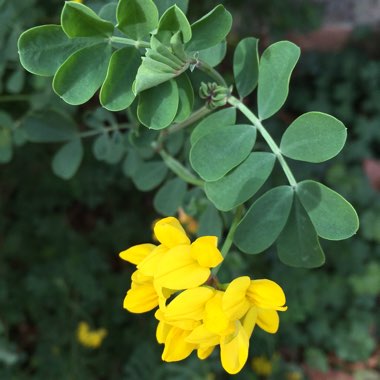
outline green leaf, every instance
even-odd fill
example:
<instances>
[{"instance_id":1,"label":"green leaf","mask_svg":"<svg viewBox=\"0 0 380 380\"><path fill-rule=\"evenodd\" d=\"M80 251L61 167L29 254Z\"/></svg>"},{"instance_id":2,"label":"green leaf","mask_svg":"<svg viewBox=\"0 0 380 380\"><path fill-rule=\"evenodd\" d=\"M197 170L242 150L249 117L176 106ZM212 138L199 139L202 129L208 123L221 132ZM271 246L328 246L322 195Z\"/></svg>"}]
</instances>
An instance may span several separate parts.
<instances>
[{"instance_id":1,"label":"green leaf","mask_svg":"<svg viewBox=\"0 0 380 380\"><path fill-rule=\"evenodd\" d=\"M167 166L161 161L153 161L151 162L143 163L139 166L137 171L133 174L132 179L138 190L143 191L148 191L152 190L160 184L165 178L167 174L168 170Z\"/></svg>"},{"instance_id":2,"label":"green leaf","mask_svg":"<svg viewBox=\"0 0 380 380\"><path fill-rule=\"evenodd\" d=\"M95 139L93 146L93 153L96 159L100 161L104 161L110 164L115 164L119 162L124 154L125 150L124 142L121 135L117 132L110 135L106 133L99 136Z\"/></svg>"},{"instance_id":3,"label":"green leaf","mask_svg":"<svg viewBox=\"0 0 380 380\"><path fill-rule=\"evenodd\" d=\"M117 9L117 18L118 22L117 27L129 37L138 40L140 40L149 35L149 33L157 27L158 23L158 11L156 6L152 0L120 0Z\"/></svg>"},{"instance_id":4,"label":"green leaf","mask_svg":"<svg viewBox=\"0 0 380 380\"><path fill-rule=\"evenodd\" d=\"M25 72L26 71L21 68L19 68L11 73L6 82L6 91L12 94L18 94L23 90L25 83Z\"/></svg>"},{"instance_id":5,"label":"green leaf","mask_svg":"<svg viewBox=\"0 0 380 380\"><path fill-rule=\"evenodd\" d=\"M122 167L124 175L128 177L133 177L143 163L143 161L140 157L136 150L130 150L125 160L124 159L123 167Z\"/></svg>"},{"instance_id":6,"label":"green leaf","mask_svg":"<svg viewBox=\"0 0 380 380\"><path fill-rule=\"evenodd\" d=\"M202 137L211 132L217 131L221 127L235 125L236 121L236 108L232 107L229 107L213 113L205 118L201 121L199 123L195 128L192 133L190 139L191 144L193 145Z\"/></svg>"},{"instance_id":7,"label":"green leaf","mask_svg":"<svg viewBox=\"0 0 380 380\"><path fill-rule=\"evenodd\" d=\"M24 133L28 141L39 143L63 142L75 139L78 137L78 132L74 120L65 114L54 110L48 110L31 114L27 116L20 127Z\"/></svg>"},{"instance_id":8,"label":"green leaf","mask_svg":"<svg viewBox=\"0 0 380 380\"><path fill-rule=\"evenodd\" d=\"M177 5L174 5L167 10L162 16L159 21L158 29L157 33L158 39L165 43L169 41L172 35L179 31L182 33L183 41L185 43L191 40L192 34L191 26L190 25L185 14L182 11ZM165 35L168 32L168 37L163 41L160 37L161 32Z\"/></svg>"},{"instance_id":9,"label":"green leaf","mask_svg":"<svg viewBox=\"0 0 380 380\"><path fill-rule=\"evenodd\" d=\"M101 86L106 76L108 65L112 51L112 46L104 42L96 45L84 48L71 55L56 72L53 82L53 89L66 103L73 105L79 105L88 101Z\"/></svg>"},{"instance_id":10,"label":"green leaf","mask_svg":"<svg viewBox=\"0 0 380 380\"><path fill-rule=\"evenodd\" d=\"M18 47L21 63L26 70L34 74L44 76L53 76L58 69L67 58L76 51L88 46L95 44L99 40L88 38L81 38L69 39L59 25L45 25L32 28L22 33L18 41Z\"/></svg>"},{"instance_id":11,"label":"green leaf","mask_svg":"<svg viewBox=\"0 0 380 380\"><path fill-rule=\"evenodd\" d=\"M256 88L258 80L259 66L258 43L258 39L252 37L248 37L240 41L235 50L233 64L233 69L236 87L240 97L243 98L247 96Z\"/></svg>"},{"instance_id":12,"label":"green leaf","mask_svg":"<svg viewBox=\"0 0 380 380\"><path fill-rule=\"evenodd\" d=\"M88 7L80 3L70 1L65 3L61 15L61 22L62 28L66 35L71 38L80 37L110 37L114 30L114 25L107 21L103 20L93 11Z\"/></svg>"},{"instance_id":13,"label":"green leaf","mask_svg":"<svg viewBox=\"0 0 380 380\"><path fill-rule=\"evenodd\" d=\"M207 196L220 211L228 211L245 202L253 196L258 191L268 178L273 169L275 161L275 155L271 153L261 152L254 152L249 155L247 159L236 168L218 181L210 182L205 182L205 191Z\"/></svg>"},{"instance_id":14,"label":"green leaf","mask_svg":"<svg viewBox=\"0 0 380 380\"><path fill-rule=\"evenodd\" d=\"M298 160L316 163L322 162L330 159L338 154L344 146L347 136L347 132L343 123L330 115L318 112L309 112L297 118L286 130L282 138L280 148L282 153L286 156L293 159Z\"/></svg>"},{"instance_id":15,"label":"green leaf","mask_svg":"<svg viewBox=\"0 0 380 380\"><path fill-rule=\"evenodd\" d=\"M278 111L285 102L288 95L290 76L300 56L300 50L298 46L288 41L280 41L268 47L264 52L261 58L259 68L258 99L258 106L259 116L261 120L267 119Z\"/></svg>"},{"instance_id":16,"label":"green leaf","mask_svg":"<svg viewBox=\"0 0 380 380\"><path fill-rule=\"evenodd\" d=\"M188 0L154 0L158 9L160 15L161 15L169 8L174 5L176 5L185 13L187 12L188 6Z\"/></svg>"},{"instance_id":17,"label":"green leaf","mask_svg":"<svg viewBox=\"0 0 380 380\"><path fill-rule=\"evenodd\" d=\"M227 45L226 41L222 41L221 43L216 44L216 45L206 49L202 50L199 51L199 53L198 57L201 61L205 62L211 66L211 67L215 67L216 66L222 62L226 54L227 50Z\"/></svg>"},{"instance_id":18,"label":"green leaf","mask_svg":"<svg viewBox=\"0 0 380 380\"><path fill-rule=\"evenodd\" d=\"M11 130L2 126L0 126L0 163L6 163L11 161L13 153L12 144L12 139Z\"/></svg>"},{"instance_id":19,"label":"green leaf","mask_svg":"<svg viewBox=\"0 0 380 380\"><path fill-rule=\"evenodd\" d=\"M306 210L319 236L328 240L341 240L346 239L355 234L359 227L359 222L357 214L355 210L350 203L345 200L342 196L320 183L310 180L300 182L297 186L296 192L302 204Z\"/></svg>"},{"instance_id":20,"label":"green leaf","mask_svg":"<svg viewBox=\"0 0 380 380\"><path fill-rule=\"evenodd\" d=\"M151 42L151 49L146 49L146 54L141 65L138 70L134 89L135 95L143 91L151 88L168 81L182 74L186 70L190 63L183 61L174 54L165 46L152 35Z\"/></svg>"},{"instance_id":21,"label":"green leaf","mask_svg":"<svg viewBox=\"0 0 380 380\"><path fill-rule=\"evenodd\" d=\"M213 10L191 25L192 31L192 38L186 46L186 51L200 51L214 46L224 40L231 28L232 24L232 16L222 5L218 5Z\"/></svg>"},{"instance_id":22,"label":"green leaf","mask_svg":"<svg viewBox=\"0 0 380 380\"><path fill-rule=\"evenodd\" d=\"M253 254L257 254L269 248L277 239L284 227L288 219L292 204L294 191L290 186L282 186L271 189L257 200L250 208L238 226L235 233L234 241L238 248L246 253Z\"/></svg>"},{"instance_id":23,"label":"green leaf","mask_svg":"<svg viewBox=\"0 0 380 380\"><path fill-rule=\"evenodd\" d=\"M110 22L115 25L117 24L117 20L116 15L118 3L116 2L111 2L107 4L106 4L102 7L98 13L99 17L100 17L105 20Z\"/></svg>"},{"instance_id":24,"label":"green leaf","mask_svg":"<svg viewBox=\"0 0 380 380\"><path fill-rule=\"evenodd\" d=\"M66 180L72 178L77 171L79 167L83 157L83 147L80 139L76 139L68 143L61 147L55 155L52 162L52 168L54 173L59 177Z\"/></svg>"},{"instance_id":25,"label":"green leaf","mask_svg":"<svg viewBox=\"0 0 380 380\"><path fill-rule=\"evenodd\" d=\"M256 137L256 129L250 125L234 125L224 127L219 130L208 133L197 140L192 147L190 153L190 162L195 171L206 181L214 181L218 180L243 161L250 153L255 143Z\"/></svg>"},{"instance_id":26,"label":"green leaf","mask_svg":"<svg viewBox=\"0 0 380 380\"><path fill-rule=\"evenodd\" d=\"M170 215L174 215L182 204L184 198L187 190L187 186L185 182L178 178L176 178L168 181L162 186L155 196L153 201L155 209L160 213L165 216Z\"/></svg>"},{"instance_id":27,"label":"green leaf","mask_svg":"<svg viewBox=\"0 0 380 380\"><path fill-rule=\"evenodd\" d=\"M217 236L219 241L221 239L223 228L223 222L221 218L220 214L216 208L210 203L205 210L201 215L199 219L199 226L197 232L197 237L204 236Z\"/></svg>"},{"instance_id":28,"label":"green leaf","mask_svg":"<svg viewBox=\"0 0 380 380\"><path fill-rule=\"evenodd\" d=\"M192 111L194 102L194 93L193 88L191 82L186 73L184 73L176 79L176 82L178 87L179 101L177 113L174 121L178 123L183 121L187 119L190 115Z\"/></svg>"},{"instance_id":29,"label":"green leaf","mask_svg":"<svg viewBox=\"0 0 380 380\"><path fill-rule=\"evenodd\" d=\"M173 121L177 113L179 101L178 87L174 81L169 81L141 93L139 97L138 111L138 118L142 124L149 128L159 130L168 127Z\"/></svg>"},{"instance_id":30,"label":"green leaf","mask_svg":"<svg viewBox=\"0 0 380 380\"><path fill-rule=\"evenodd\" d=\"M107 75L100 91L100 101L103 107L111 111L120 111L129 107L135 98L135 96L132 90L132 85L134 81L141 62L141 58L138 50L132 47L125 47L114 52L109 63Z\"/></svg>"},{"instance_id":31,"label":"green leaf","mask_svg":"<svg viewBox=\"0 0 380 380\"><path fill-rule=\"evenodd\" d=\"M277 250L280 260L285 264L293 267L310 268L318 267L324 264L325 258L323 251L319 243L318 237L314 227L306 211L296 196L294 200L292 209L288 220L283 230L277 240Z\"/></svg>"}]
</instances>

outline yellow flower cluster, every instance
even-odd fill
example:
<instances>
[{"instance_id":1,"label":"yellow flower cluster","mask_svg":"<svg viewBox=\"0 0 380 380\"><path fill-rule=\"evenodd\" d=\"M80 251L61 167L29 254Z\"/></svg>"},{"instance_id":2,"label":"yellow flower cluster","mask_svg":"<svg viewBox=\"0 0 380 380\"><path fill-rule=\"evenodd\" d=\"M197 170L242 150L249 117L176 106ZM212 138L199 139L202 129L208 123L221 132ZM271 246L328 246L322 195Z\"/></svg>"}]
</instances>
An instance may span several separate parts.
<instances>
[{"instance_id":1,"label":"yellow flower cluster","mask_svg":"<svg viewBox=\"0 0 380 380\"><path fill-rule=\"evenodd\" d=\"M80 322L78 326L77 333L77 338L78 340L83 346L94 349L100 347L103 341L107 334L107 330L103 328L95 330L91 330L90 327L87 322Z\"/></svg>"},{"instance_id":2,"label":"yellow flower cluster","mask_svg":"<svg viewBox=\"0 0 380 380\"><path fill-rule=\"evenodd\" d=\"M252 367L254 371L257 375L267 377L271 374L273 369L271 360L270 360L264 356L260 356L258 357L254 357L252 360Z\"/></svg>"},{"instance_id":3,"label":"yellow flower cluster","mask_svg":"<svg viewBox=\"0 0 380 380\"><path fill-rule=\"evenodd\" d=\"M137 266L137 270L132 275L132 285L124 300L124 307L130 312L139 313L147 312L159 306L155 314L158 323L156 335L158 342L165 345L162 357L164 361L170 362L183 360L196 350L199 358L204 359L210 355L216 346L220 346L220 355L223 368L230 374L237 374L247 361L250 337L256 325L270 333L274 333L278 330L279 318L277 311L286 311L285 296L280 286L269 280L252 280L246 276L237 278L227 285L217 289L207 285L211 272L210 268L214 268L222 262L223 258L217 247L217 238L213 236L201 237L191 243L180 223L176 218L168 217L157 222L154 227L154 234L161 245L145 244L138 245L120 253L121 258Z\"/></svg>"}]
</instances>

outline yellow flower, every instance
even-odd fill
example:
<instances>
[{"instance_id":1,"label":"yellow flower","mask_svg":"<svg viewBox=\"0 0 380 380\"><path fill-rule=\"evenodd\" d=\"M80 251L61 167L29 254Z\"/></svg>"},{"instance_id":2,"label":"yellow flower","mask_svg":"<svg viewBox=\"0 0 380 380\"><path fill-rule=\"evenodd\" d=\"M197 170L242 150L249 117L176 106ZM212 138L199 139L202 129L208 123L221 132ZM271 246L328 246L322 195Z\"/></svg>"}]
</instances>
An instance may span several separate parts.
<instances>
[{"instance_id":1,"label":"yellow flower","mask_svg":"<svg viewBox=\"0 0 380 380\"><path fill-rule=\"evenodd\" d=\"M280 286L269 280L252 280L246 276L235 279L223 290L213 288L205 285L211 274L210 269L220 264L223 258L217 247L217 238L213 236L200 237L191 243L182 226L176 218L168 217L157 222L154 227L154 233L160 245L142 244L130 248L120 253L121 258L137 266L137 270L132 275L132 283L124 301L124 307L131 312L142 313L158 307L155 316L158 321L156 336L158 342L164 345L162 360L169 362L179 361L188 357L193 351L197 351L198 358L203 360L210 356L216 346L220 346L220 357L223 368L230 374L237 374L247 362L250 338L256 325L270 333L275 333L279 326L278 311L286 311L284 292Z\"/></svg>"},{"instance_id":2,"label":"yellow flower","mask_svg":"<svg viewBox=\"0 0 380 380\"><path fill-rule=\"evenodd\" d=\"M77 338L78 342L82 344L83 346L94 349L100 347L103 341L107 334L107 330L103 328L95 330L91 330L87 322L80 322L77 329Z\"/></svg>"},{"instance_id":3,"label":"yellow flower","mask_svg":"<svg viewBox=\"0 0 380 380\"><path fill-rule=\"evenodd\" d=\"M272 372L272 364L270 360L263 356L259 356L261 357L254 357L252 360L252 367L255 373L260 376L269 376Z\"/></svg>"},{"instance_id":4,"label":"yellow flower","mask_svg":"<svg viewBox=\"0 0 380 380\"><path fill-rule=\"evenodd\" d=\"M83 0L71 0L71 1L79 3L83 3Z\"/></svg>"},{"instance_id":5,"label":"yellow flower","mask_svg":"<svg viewBox=\"0 0 380 380\"><path fill-rule=\"evenodd\" d=\"M160 245L142 244L132 247L120 253L121 258L137 266L137 270L132 277L132 285L124 300L124 307L128 310L135 313L141 313L152 310L160 304L164 305L167 298L171 295L173 291L194 288L203 284L207 281L211 273L210 269L220 264L223 258L217 247L217 238L213 236L202 237L191 243L179 221L173 217L168 217L157 222L154 227L154 233Z\"/></svg>"}]
</instances>

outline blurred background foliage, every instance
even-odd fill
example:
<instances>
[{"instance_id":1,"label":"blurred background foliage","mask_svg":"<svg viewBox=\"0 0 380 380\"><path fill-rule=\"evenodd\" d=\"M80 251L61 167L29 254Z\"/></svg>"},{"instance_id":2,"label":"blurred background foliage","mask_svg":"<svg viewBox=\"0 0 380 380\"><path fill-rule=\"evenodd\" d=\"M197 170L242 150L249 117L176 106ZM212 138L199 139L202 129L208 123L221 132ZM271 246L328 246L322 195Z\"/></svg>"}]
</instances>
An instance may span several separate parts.
<instances>
[{"instance_id":1,"label":"blurred background foliage","mask_svg":"<svg viewBox=\"0 0 380 380\"><path fill-rule=\"evenodd\" d=\"M101 141L86 137L84 159L77 174L67 182L55 177L49 164L59 145L26 143L33 139L24 132L29 123L43 120L53 127L63 116L71 118L81 130L103 128L133 120L133 112L114 115L100 109L96 98L82 107L70 107L52 93L50 79L28 75L19 64L16 44L19 34L27 28L45 23L58 23L62 2L37 0L14 2L0 0L0 161L0 260L0 379L81 379L179 379L227 379L215 355L203 363L193 357L182 363L165 364L160 361L161 348L155 342L153 315L130 315L122 309L122 300L127 289L132 268L118 259L118 252L133 244L151 240L150 226L160 213L175 210L178 204L164 201L151 190L159 184L149 182L150 175L136 177L136 162L152 158L143 133L128 136L104 133ZM236 379L334 379L332 371L343 371L358 379L379 379L379 371L380 219L380 53L376 28L362 27L354 30L344 48L322 53L317 46L304 52L291 83L290 95L285 108L269 126L271 133L279 139L287 124L302 113L313 109L330 113L343 121L349 129L349 142L341 155L330 163L316 167L292 162L298 178L316 178L337 190L354 204L362 221L358 235L346 242L324 244L328 263L320 269L309 270L292 269L281 264L273 251L257 256L246 256L237 252L229 255L221 273L222 282L244 274L273 279L285 288L289 310L282 317L280 332L274 336L254 331L249 363ZM323 25L323 5L307 1L254 0L190 1L190 18L194 20L220 2L231 10L235 18L234 30L229 39L228 58L220 69L229 76L233 48L240 38L250 35L260 36L263 48L269 41L288 38L296 32L299 37ZM198 233L222 234L223 220L215 217L216 210L196 191L187 191L178 183L168 187L180 191L186 212L198 222ZM107 329L107 335L95 349L78 340L77 329L82 320L92 329ZM171 154L177 154L183 145L183 136L171 142ZM158 163L154 163L144 173L164 171ZM106 1L87 1L87 5L99 9ZM276 183L284 183L279 171L271 180ZM122 146L126 145L130 148L126 160ZM254 108L255 98L247 100Z\"/></svg>"}]
</instances>

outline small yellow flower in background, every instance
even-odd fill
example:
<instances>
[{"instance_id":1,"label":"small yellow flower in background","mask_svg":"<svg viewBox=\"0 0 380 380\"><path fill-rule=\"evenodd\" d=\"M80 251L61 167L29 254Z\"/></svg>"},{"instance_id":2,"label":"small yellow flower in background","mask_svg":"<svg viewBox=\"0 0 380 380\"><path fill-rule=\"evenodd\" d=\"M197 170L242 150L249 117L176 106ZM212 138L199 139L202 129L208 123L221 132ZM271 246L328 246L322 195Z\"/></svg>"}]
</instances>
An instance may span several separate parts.
<instances>
[{"instance_id":1,"label":"small yellow flower in background","mask_svg":"<svg viewBox=\"0 0 380 380\"><path fill-rule=\"evenodd\" d=\"M258 356L260 357L254 357L252 360L252 368L255 373L260 376L269 377L267 376L271 375L273 369L271 360L263 356Z\"/></svg>"},{"instance_id":2,"label":"small yellow flower in background","mask_svg":"<svg viewBox=\"0 0 380 380\"><path fill-rule=\"evenodd\" d=\"M303 376L301 372L297 371L291 371L293 372L288 372L286 375L286 380L302 380L303 378Z\"/></svg>"},{"instance_id":3,"label":"small yellow flower in background","mask_svg":"<svg viewBox=\"0 0 380 380\"><path fill-rule=\"evenodd\" d=\"M71 1L79 3L83 3L83 0L71 0Z\"/></svg>"},{"instance_id":4,"label":"small yellow flower in background","mask_svg":"<svg viewBox=\"0 0 380 380\"><path fill-rule=\"evenodd\" d=\"M77 339L79 343L86 347L94 349L100 347L103 341L107 334L107 330L103 328L95 330L91 330L87 322L80 322L77 329Z\"/></svg>"},{"instance_id":5,"label":"small yellow flower in background","mask_svg":"<svg viewBox=\"0 0 380 380\"><path fill-rule=\"evenodd\" d=\"M199 226L197 221L192 217L185 212L182 208L178 208L178 218L180 222L184 227L187 232L194 235L198 230Z\"/></svg>"},{"instance_id":6,"label":"small yellow flower in background","mask_svg":"<svg viewBox=\"0 0 380 380\"><path fill-rule=\"evenodd\" d=\"M158 307L155 316L158 321L156 336L158 343L164 344L162 359L167 362L173 362L185 359L195 350L200 360L206 359L214 350L216 346L220 346L220 357L223 368L230 374L237 374L247 362L250 338L256 325L268 333L276 333L279 326L279 317L278 312L287 310L284 292L278 284L269 280L251 280L248 276L239 277L221 289L206 285L211 275L211 269L219 265L224 260L217 246L217 238L213 236L203 236L191 243L179 221L172 216L158 221L154 226L154 233L160 245L142 244L134 246L120 253L121 258L137 266L137 270L132 275L132 284L124 300L124 308L131 312L138 313L146 312Z\"/></svg>"}]
</instances>

